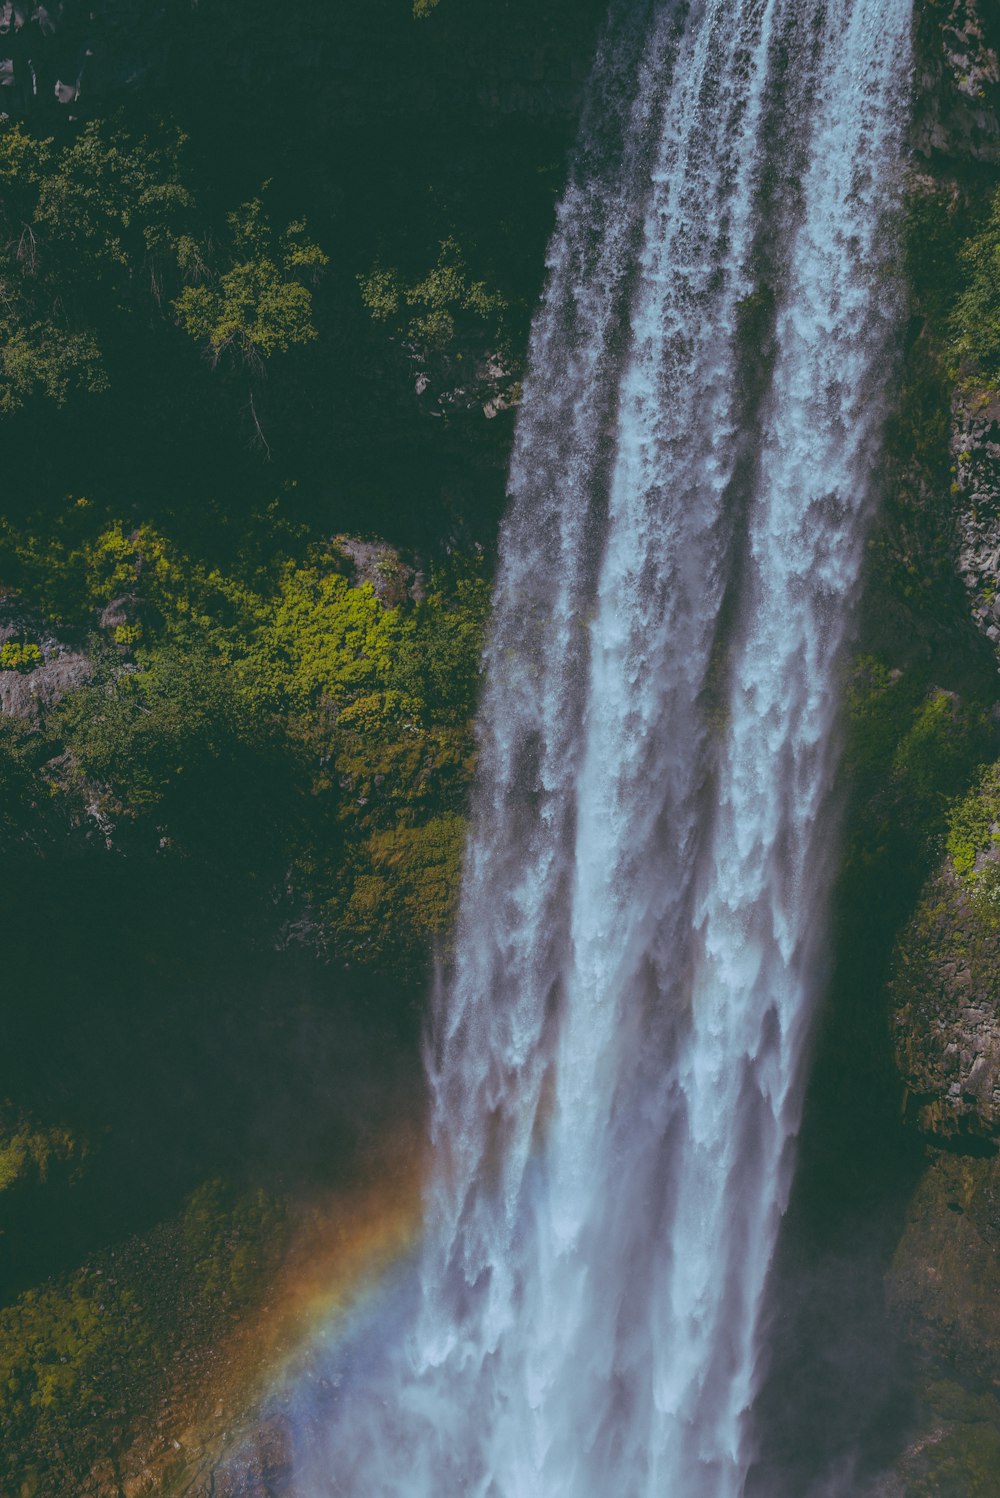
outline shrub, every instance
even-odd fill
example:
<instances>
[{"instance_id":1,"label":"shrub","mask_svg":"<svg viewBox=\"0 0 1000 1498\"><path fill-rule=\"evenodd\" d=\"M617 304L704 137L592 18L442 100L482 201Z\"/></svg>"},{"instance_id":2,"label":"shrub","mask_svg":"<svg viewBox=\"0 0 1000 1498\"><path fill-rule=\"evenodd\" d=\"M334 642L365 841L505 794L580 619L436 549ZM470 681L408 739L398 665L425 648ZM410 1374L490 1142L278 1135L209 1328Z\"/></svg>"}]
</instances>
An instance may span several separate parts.
<instances>
[{"instance_id":1,"label":"shrub","mask_svg":"<svg viewBox=\"0 0 1000 1498\"><path fill-rule=\"evenodd\" d=\"M501 293L489 289L484 281L471 279L464 253L456 240L450 236L440 243L437 263L420 278L409 282L395 269L378 264L359 279L362 301L374 320L385 323L416 354L456 352L461 334L475 332L479 343L484 340L495 349L507 350L506 320L510 305Z\"/></svg>"},{"instance_id":2,"label":"shrub","mask_svg":"<svg viewBox=\"0 0 1000 1498\"><path fill-rule=\"evenodd\" d=\"M13 412L38 393L62 405L76 392L104 392L110 384L104 353L120 329L162 322L166 314L208 351L214 363L230 348L254 363L316 338L310 287L328 260L299 219L274 229L259 195L226 214L224 227L193 187L184 134L165 120L152 135L130 132L114 121L91 121L67 144L32 139L19 125L0 125L0 412Z\"/></svg>"},{"instance_id":3,"label":"shrub","mask_svg":"<svg viewBox=\"0 0 1000 1498\"><path fill-rule=\"evenodd\" d=\"M41 649L37 644L9 641L0 646L0 669L24 671L32 669L41 663L42 657Z\"/></svg>"},{"instance_id":4,"label":"shrub","mask_svg":"<svg viewBox=\"0 0 1000 1498\"><path fill-rule=\"evenodd\" d=\"M207 270L209 259L207 249L203 260L190 239L180 242L181 266L206 268L207 280L185 287L173 305L181 326L207 349L215 362L229 349L237 349L247 361L258 361L315 339L319 335L312 317L312 293L307 284L329 261L323 250L308 238L304 222L291 222L281 234L276 236L259 196L227 215L231 241L229 266L213 274Z\"/></svg>"}]
</instances>

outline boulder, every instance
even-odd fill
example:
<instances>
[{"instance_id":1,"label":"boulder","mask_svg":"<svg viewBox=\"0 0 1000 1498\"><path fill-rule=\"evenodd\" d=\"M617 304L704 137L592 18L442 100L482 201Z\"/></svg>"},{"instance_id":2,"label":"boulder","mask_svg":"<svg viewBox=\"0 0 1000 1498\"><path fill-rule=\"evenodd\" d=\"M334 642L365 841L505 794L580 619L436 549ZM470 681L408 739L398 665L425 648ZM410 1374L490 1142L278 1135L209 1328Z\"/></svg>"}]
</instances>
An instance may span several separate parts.
<instances>
[{"instance_id":1,"label":"boulder","mask_svg":"<svg viewBox=\"0 0 1000 1498\"><path fill-rule=\"evenodd\" d=\"M70 691L86 682L92 674L92 663L83 652L67 651L53 656L31 671L0 671L0 714L31 719L53 707Z\"/></svg>"}]
</instances>

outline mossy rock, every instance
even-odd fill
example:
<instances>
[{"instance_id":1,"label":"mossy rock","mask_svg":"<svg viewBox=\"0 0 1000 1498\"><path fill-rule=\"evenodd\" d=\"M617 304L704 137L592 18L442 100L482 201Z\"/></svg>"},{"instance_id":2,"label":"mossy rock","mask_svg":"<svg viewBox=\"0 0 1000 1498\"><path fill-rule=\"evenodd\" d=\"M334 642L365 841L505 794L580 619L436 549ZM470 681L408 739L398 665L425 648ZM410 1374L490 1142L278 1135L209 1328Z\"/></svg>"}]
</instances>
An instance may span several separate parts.
<instances>
[{"instance_id":1,"label":"mossy rock","mask_svg":"<svg viewBox=\"0 0 1000 1498\"><path fill-rule=\"evenodd\" d=\"M977 1137L989 1141L1000 1131L1000 909L995 898L1000 891L994 865L973 883L957 874L948 858L925 887L918 909L897 943L890 988L896 1063L910 1093L910 1110L923 1132L943 1138Z\"/></svg>"},{"instance_id":2,"label":"mossy rock","mask_svg":"<svg viewBox=\"0 0 1000 1498\"><path fill-rule=\"evenodd\" d=\"M888 1287L890 1298L904 1319L914 1343L933 1366L953 1368L970 1380L992 1381L1000 1368L1000 1157L960 1155L936 1152L920 1179L909 1206L905 1226L890 1268Z\"/></svg>"},{"instance_id":3,"label":"mossy rock","mask_svg":"<svg viewBox=\"0 0 1000 1498\"><path fill-rule=\"evenodd\" d=\"M1000 1498L1000 1428L992 1424L981 1422L962 1426L927 1448L927 1471L906 1487L906 1498Z\"/></svg>"},{"instance_id":4,"label":"mossy rock","mask_svg":"<svg viewBox=\"0 0 1000 1498\"><path fill-rule=\"evenodd\" d=\"M906 1498L1000 1498L1000 1402L989 1393L966 1388L950 1380L931 1381L920 1391L931 1425L930 1433L915 1444L907 1460L902 1491Z\"/></svg>"}]
</instances>

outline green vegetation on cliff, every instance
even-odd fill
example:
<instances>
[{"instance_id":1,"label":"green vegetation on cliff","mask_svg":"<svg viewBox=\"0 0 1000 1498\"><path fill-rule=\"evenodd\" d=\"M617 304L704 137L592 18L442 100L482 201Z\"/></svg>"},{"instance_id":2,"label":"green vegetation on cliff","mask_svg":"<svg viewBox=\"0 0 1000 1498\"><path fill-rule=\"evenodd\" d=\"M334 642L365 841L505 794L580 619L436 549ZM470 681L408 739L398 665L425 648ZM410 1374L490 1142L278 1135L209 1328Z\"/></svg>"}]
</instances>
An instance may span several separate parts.
<instances>
[{"instance_id":1,"label":"green vegetation on cliff","mask_svg":"<svg viewBox=\"0 0 1000 1498\"><path fill-rule=\"evenodd\" d=\"M984 227L963 245L961 256L965 284L957 298L952 315L953 348L967 375L980 385L1000 387L1000 189L995 195Z\"/></svg>"},{"instance_id":2,"label":"green vegetation on cliff","mask_svg":"<svg viewBox=\"0 0 1000 1498\"><path fill-rule=\"evenodd\" d=\"M132 529L78 500L50 521L0 527L0 569L17 591L8 602L45 611L49 623L88 641L91 677L36 717L32 757L69 823L99 817L113 845L147 857L197 858L257 883L263 892L292 883L322 938L353 960L419 967L429 939L444 933L454 896L461 821L472 756L470 732L489 587L473 564L440 565L425 588L392 549L382 548L371 580L356 579L350 555L335 542L316 542L272 516L263 519L254 542L226 571L183 550L149 523ZM0 744L10 783L22 776L24 733Z\"/></svg>"},{"instance_id":3,"label":"green vegetation on cliff","mask_svg":"<svg viewBox=\"0 0 1000 1498\"><path fill-rule=\"evenodd\" d=\"M186 167L184 135L166 121L151 137L108 122L91 121L66 143L36 138L8 121L0 126L0 288L0 411L11 414L38 393L62 404L74 393L102 394L112 382L104 344L139 335L152 316L174 321L217 359L233 348L250 364L315 338L311 284L328 259L298 220L276 234L259 196L228 213L221 233L199 201Z\"/></svg>"},{"instance_id":4,"label":"green vegetation on cliff","mask_svg":"<svg viewBox=\"0 0 1000 1498\"><path fill-rule=\"evenodd\" d=\"M282 1255L288 1224L286 1205L262 1191L240 1193L220 1180L209 1180L189 1197L176 1222L163 1225L145 1239L132 1239L88 1261L76 1271L24 1293L13 1304L0 1309L0 1490L39 1494L76 1483L81 1492L92 1470L114 1453L107 1448L107 1431L138 1435L133 1423L146 1415L151 1401L167 1396L180 1365L203 1365L207 1348L218 1347L241 1315L259 1302Z\"/></svg>"}]
</instances>

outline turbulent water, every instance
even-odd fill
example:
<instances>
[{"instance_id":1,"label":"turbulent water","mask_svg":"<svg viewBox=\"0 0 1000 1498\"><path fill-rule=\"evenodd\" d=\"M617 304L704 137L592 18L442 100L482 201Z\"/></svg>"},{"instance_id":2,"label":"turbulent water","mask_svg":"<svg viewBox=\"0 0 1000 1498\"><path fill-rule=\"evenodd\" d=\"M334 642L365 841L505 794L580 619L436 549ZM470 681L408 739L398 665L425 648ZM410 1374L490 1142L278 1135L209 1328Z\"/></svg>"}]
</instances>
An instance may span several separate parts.
<instances>
[{"instance_id":1,"label":"turbulent water","mask_svg":"<svg viewBox=\"0 0 1000 1498\"><path fill-rule=\"evenodd\" d=\"M754 1456L751 1408L762 1365L761 1302L790 1178L811 1015L820 985L836 818L831 809L839 658L856 592L897 312L892 229L908 94L911 0L706 0L688 5L633 3L614 11L600 50L571 179L559 211L516 440L481 718L481 756L453 972L438 999L429 1057L434 1155L415 1301L383 1314L367 1352L348 1367L325 1440L311 1446L311 1491L372 1498L739 1498Z\"/></svg>"}]
</instances>

